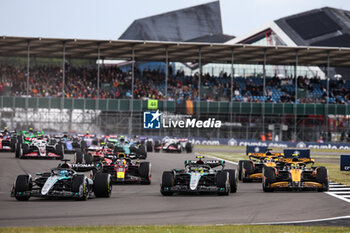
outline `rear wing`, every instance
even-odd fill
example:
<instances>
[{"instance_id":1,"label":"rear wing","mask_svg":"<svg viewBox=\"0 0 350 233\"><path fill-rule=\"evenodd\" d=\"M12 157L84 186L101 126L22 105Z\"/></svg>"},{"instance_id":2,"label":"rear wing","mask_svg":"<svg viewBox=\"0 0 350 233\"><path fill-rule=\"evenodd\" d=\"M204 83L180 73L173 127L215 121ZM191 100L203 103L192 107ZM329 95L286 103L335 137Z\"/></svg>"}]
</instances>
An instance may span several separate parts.
<instances>
[{"instance_id":1,"label":"rear wing","mask_svg":"<svg viewBox=\"0 0 350 233\"><path fill-rule=\"evenodd\" d=\"M223 160L205 160L201 162L203 162L202 164L198 163L198 160L186 160L185 162L185 166L194 165L194 166L197 165L207 165L211 167L212 168L220 166L224 167L225 165L225 161Z\"/></svg>"},{"instance_id":2,"label":"rear wing","mask_svg":"<svg viewBox=\"0 0 350 233\"><path fill-rule=\"evenodd\" d=\"M252 158L262 159L260 158L272 158L283 157L284 155L284 153L271 153L271 155L266 155L266 153L249 153L248 156L249 158L253 157Z\"/></svg>"},{"instance_id":3,"label":"rear wing","mask_svg":"<svg viewBox=\"0 0 350 233\"><path fill-rule=\"evenodd\" d=\"M299 159L310 159L310 149L284 149L283 154L284 152L284 157L287 158L294 158L293 154L297 154Z\"/></svg>"}]
</instances>

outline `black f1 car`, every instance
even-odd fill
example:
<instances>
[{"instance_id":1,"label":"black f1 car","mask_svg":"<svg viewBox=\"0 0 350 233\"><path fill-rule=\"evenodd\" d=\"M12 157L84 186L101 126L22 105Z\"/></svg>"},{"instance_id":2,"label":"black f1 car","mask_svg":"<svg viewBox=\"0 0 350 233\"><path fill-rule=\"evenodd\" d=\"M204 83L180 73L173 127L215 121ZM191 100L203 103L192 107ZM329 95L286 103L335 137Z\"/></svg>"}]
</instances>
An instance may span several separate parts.
<instances>
[{"instance_id":1,"label":"black f1 car","mask_svg":"<svg viewBox=\"0 0 350 233\"><path fill-rule=\"evenodd\" d=\"M171 171L164 171L162 177L161 189L160 191L162 195L167 196L173 195L175 193L187 192L188 193L206 193L213 192L219 195L228 195L232 192L236 192L237 188L237 184L236 173L234 169L228 169L224 170L225 162L224 160L209 160L203 161L204 156L197 156L198 160L185 160L185 169L174 169ZM213 169L218 167L220 169Z\"/></svg>"},{"instance_id":2,"label":"black f1 car","mask_svg":"<svg viewBox=\"0 0 350 233\"><path fill-rule=\"evenodd\" d=\"M93 180L81 173L77 173L77 171L87 171L93 167L86 165L80 165L67 163L68 160L64 160L58 167L53 169L49 172L41 173L37 173L37 177L33 180L31 175L27 174L18 176L12 188L11 197L15 197L18 201L27 201L31 197L54 198L73 198L77 200L87 200L88 198L99 197L110 197L112 188L111 183L110 175L105 173L96 174Z\"/></svg>"}]
</instances>

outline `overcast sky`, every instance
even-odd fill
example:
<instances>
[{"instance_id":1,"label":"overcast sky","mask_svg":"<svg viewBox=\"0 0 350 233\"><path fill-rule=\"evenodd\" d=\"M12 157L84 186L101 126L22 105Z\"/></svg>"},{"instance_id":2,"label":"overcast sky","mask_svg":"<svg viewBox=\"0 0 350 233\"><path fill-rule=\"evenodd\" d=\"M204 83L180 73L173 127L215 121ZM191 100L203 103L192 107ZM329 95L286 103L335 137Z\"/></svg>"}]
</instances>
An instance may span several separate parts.
<instances>
[{"instance_id":1,"label":"overcast sky","mask_svg":"<svg viewBox=\"0 0 350 233\"><path fill-rule=\"evenodd\" d=\"M87 0L0 0L0 35L15 36L42 37L69 38L94 39L117 39L135 19L141 18L179 9L206 3L212 1L204 0ZM224 33L236 36L241 36L263 26L272 21L289 15L317 8L328 6L348 10L350 10L350 0L220 0L223 27Z\"/></svg>"}]
</instances>

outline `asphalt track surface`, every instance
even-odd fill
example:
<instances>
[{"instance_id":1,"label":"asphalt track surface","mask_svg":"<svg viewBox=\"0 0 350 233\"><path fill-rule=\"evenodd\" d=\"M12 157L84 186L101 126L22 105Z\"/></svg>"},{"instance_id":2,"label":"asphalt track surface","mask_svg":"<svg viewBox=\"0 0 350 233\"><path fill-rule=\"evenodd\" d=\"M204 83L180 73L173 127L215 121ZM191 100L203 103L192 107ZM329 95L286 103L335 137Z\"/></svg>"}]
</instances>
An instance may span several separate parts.
<instances>
[{"instance_id":1,"label":"asphalt track surface","mask_svg":"<svg viewBox=\"0 0 350 233\"><path fill-rule=\"evenodd\" d=\"M9 226L35 226L58 225L142 225L189 224L193 225L222 224L240 224L282 222L319 219L350 215L350 204L325 194L316 192L284 192L264 193L260 183L239 183L238 192L227 196L205 195L178 195L167 197L160 195L160 182L162 171L174 168L183 168L185 159L194 159L194 154L149 153L148 159L152 164L152 185L113 185L112 198L92 199L85 201L63 200L46 200L38 198L32 198L27 202L20 202L10 197L10 191L16 176L27 172L33 175L37 172L47 171L51 168L57 166L58 161L52 160L16 160L13 153L0 153L0 227ZM227 168L235 166L227 163ZM65 156L72 159L72 155Z\"/></svg>"}]
</instances>

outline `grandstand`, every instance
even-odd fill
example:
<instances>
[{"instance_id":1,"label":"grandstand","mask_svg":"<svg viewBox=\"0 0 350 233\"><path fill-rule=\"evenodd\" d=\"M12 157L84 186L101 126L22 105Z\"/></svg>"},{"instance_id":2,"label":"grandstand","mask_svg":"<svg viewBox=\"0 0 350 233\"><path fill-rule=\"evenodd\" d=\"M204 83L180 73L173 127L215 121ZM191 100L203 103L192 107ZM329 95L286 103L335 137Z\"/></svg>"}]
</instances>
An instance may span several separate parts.
<instances>
[{"instance_id":1,"label":"grandstand","mask_svg":"<svg viewBox=\"0 0 350 233\"><path fill-rule=\"evenodd\" d=\"M97 40L9 37L3 36L0 40L0 54L4 57L24 57L28 59L25 65L2 64L0 72L1 83L0 95L17 97L1 97L2 114L8 116L12 126L36 124L42 126L41 119L47 119L47 128L53 129L58 128L71 131L72 122L85 125L80 130L93 125L103 133L111 131L130 134L152 134L194 137L251 139L260 140L260 136L270 132L276 140L292 140L317 141L321 136L324 140L342 141L346 140L350 123L347 117L350 113L348 106L350 99L350 83L346 76L333 76L330 71L333 67L350 68L350 48L298 46L285 46L293 40L275 23L268 34L266 30L260 31L259 37L239 38L223 43L232 37L223 34L222 30L211 33L212 27L208 25L205 32L179 38L177 42L172 42L173 37L165 38L168 30L160 30L168 27L159 27L155 38L147 38L155 41L162 37L165 42L139 40ZM156 132L142 130L142 111L147 110L145 102L148 98L160 100L161 109L171 114L186 114L185 101L193 102L193 115L199 118L216 117L224 122L222 129L189 131L177 129L170 132L163 130ZM184 14L188 10L181 10L177 12L171 12L157 16L138 20L121 37L127 39L127 35L137 36L135 25L144 25L155 19ZM62 58L62 66L31 65L30 57ZM235 68L251 64L261 67L261 72L245 75L240 74ZM203 72L204 68L212 64L223 64L229 69L218 74L213 72ZM267 71L268 66L289 66L291 71L281 75ZM99 62L82 67L70 65L68 61L76 58ZM103 64L103 59L125 59L127 66L108 66ZM317 68L319 72L312 75L300 73L300 66ZM62 114L61 125L53 124L49 115L57 115L57 109ZM221 20L216 1L209 6L217 20ZM191 66L192 75L188 74L178 67L179 63ZM261 45L270 40L269 35L275 39L273 44ZM199 23L188 17L194 26ZM44 106L50 106L45 111L39 110ZM198 9L209 9L201 5ZM190 12L198 8L191 8ZM326 33L333 33L326 29Z\"/></svg>"}]
</instances>

